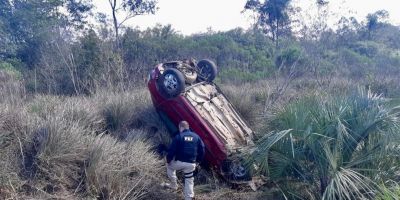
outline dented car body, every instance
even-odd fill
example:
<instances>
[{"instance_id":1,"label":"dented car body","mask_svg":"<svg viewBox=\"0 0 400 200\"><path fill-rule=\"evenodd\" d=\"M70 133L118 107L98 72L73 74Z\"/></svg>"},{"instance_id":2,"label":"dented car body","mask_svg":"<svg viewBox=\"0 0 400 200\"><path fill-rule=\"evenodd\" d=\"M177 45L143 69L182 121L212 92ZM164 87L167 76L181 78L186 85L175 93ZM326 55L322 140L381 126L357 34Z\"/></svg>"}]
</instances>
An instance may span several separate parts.
<instances>
[{"instance_id":1,"label":"dented car body","mask_svg":"<svg viewBox=\"0 0 400 200\"><path fill-rule=\"evenodd\" d=\"M176 134L178 130L177 127L180 121L185 120L189 122L191 129L199 135L205 143L206 149L206 153L205 158L209 166L217 169L225 177L232 180L243 180L248 178L248 172L236 157L240 153L242 149L252 144L253 132L242 118L219 88L213 82L199 80L197 81L185 82L185 88L180 94L172 98L164 96L160 89L160 83L158 82L166 68L170 67L170 61L168 65L158 64L150 74L148 86L154 106L161 117L171 132Z\"/></svg>"}]
</instances>

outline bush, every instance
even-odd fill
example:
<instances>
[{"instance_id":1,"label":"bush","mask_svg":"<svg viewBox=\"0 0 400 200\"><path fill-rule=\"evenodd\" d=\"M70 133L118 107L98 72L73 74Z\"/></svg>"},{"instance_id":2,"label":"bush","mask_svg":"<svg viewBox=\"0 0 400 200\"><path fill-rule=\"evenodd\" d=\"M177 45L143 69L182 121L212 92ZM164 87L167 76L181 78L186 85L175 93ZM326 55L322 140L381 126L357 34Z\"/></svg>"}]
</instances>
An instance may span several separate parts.
<instances>
[{"instance_id":1,"label":"bush","mask_svg":"<svg viewBox=\"0 0 400 200\"><path fill-rule=\"evenodd\" d=\"M381 186L383 191L382 194L378 195L376 198L376 200L386 200L399 199L400 197L400 188L398 184L394 182L393 186L388 187L384 185Z\"/></svg>"},{"instance_id":2,"label":"bush","mask_svg":"<svg viewBox=\"0 0 400 200\"><path fill-rule=\"evenodd\" d=\"M350 76L355 77L360 77L364 76L368 68L369 67L373 64L373 60L372 60L368 57L360 54L350 49L344 48L339 50L339 58L344 64L345 62L347 68L341 69L343 70L347 70Z\"/></svg>"},{"instance_id":3,"label":"bush","mask_svg":"<svg viewBox=\"0 0 400 200\"><path fill-rule=\"evenodd\" d=\"M5 62L0 61L0 71L6 72L7 73L14 78L18 80L22 78L22 76L21 72L16 69L11 63Z\"/></svg>"},{"instance_id":4,"label":"bush","mask_svg":"<svg viewBox=\"0 0 400 200\"><path fill-rule=\"evenodd\" d=\"M352 95L334 96L313 96L298 100L281 109L269 125L271 132L258 141L257 146L250 157L249 162L258 165L259 171L278 183L285 191L286 196L299 197L310 199L370 199L383 192L377 184L397 176L399 158L397 145L400 120L399 122L400 111L398 107L388 106L381 97L365 92L360 92Z\"/></svg>"},{"instance_id":5,"label":"bush","mask_svg":"<svg viewBox=\"0 0 400 200\"><path fill-rule=\"evenodd\" d=\"M275 63L277 67L286 66L291 66L297 62L298 62L301 56L301 50L297 47L291 47L284 50L277 56L276 61Z\"/></svg>"},{"instance_id":6,"label":"bush","mask_svg":"<svg viewBox=\"0 0 400 200\"><path fill-rule=\"evenodd\" d=\"M377 55L378 55L380 49L384 49L385 47L384 45L373 41L359 41L355 43L350 45L351 46L350 48L361 55L369 57L373 57Z\"/></svg>"},{"instance_id":7,"label":"bush","mask_svg":"<svg viewBox=\"0 0 400 200\"><path fill-rule=\"evenodd\" d=\"M264 79L270 76L270 72L268 71L264 71L250 72L235 68L230 68L232 69L227 69L221 70L218 75L220 77L216 77L219 79L223 82L230 83L236 83L251 82L255 82L255 81Z\"/></svg>"}]
</instances>

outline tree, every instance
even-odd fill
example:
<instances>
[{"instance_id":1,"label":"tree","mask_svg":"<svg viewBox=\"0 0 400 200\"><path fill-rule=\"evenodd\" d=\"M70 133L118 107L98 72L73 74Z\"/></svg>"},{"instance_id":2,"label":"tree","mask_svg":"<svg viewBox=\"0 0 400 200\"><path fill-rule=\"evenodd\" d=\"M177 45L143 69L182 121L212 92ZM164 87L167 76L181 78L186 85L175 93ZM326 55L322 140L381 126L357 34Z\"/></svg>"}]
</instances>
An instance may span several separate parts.
<instances>
[{"instance_id":1,"label":"tree","mask_svg":"<svg viewBox=\"0 0 400 200\"><path fill-rule=\"evenodd\" d=\"M259 14L257 24L259 26L263 29L265 33L270 34L271 38L275 43L276 49L278 46L279 36L286 31L290 31L290 26L289 11L291 11L289 4L291 0L265 0L264 3L260 3L259 0L248 0L245 6L245 9L254 11Z\"/></svg>"},{"instance_id":2,"label":"tree","mask_svg":"<svg viewBox=\"0 0 400 200\"><path fill-rule=\"evenodd\" d=\"M329 2L324 0L317 0L316 2L317 10L317 14L314 18L311 28L310 33L311 31L311 38L316 40L320 38L323 34L327 32L328 28L327 21L328 21L329 13L329 8L328 6Z\"/></svg>"},{"instance_id":3,"label":"tree","mask_svg":"<svg viewBox=\"0 0 400 200\"><path fill-rule=\"evenodd\" d=\"M32 0L28 1L24 0L17 0L9 1L7 0L0 3L0 25L5 27L0 34L9 35L8 41L12 43L16 46L16 56L32 67L33 65L38 63L40 51L37 50L48 40L50 34L59 33L71 26L78 27L83 27L87 14L92 7L91 4L91 0ZM65 8L68 12L64 12L61 8Z\"/></svg>"},{"instance_id":4,"label":"tree","mask_svg":"<svg viewBox=\"0 0 400 200\"><path fill-rule=\"evenodd\" d=\"M114 28L117 47L118 49L120 45L119 32L119 31L122 25L128 20L136 16L147 14L154 14L157 9L156 5L158 0L108 0L111 7ZM121 11L127 12L123 19L118 19L117 14Z\"/></svg>"},{"instance_id":5,"label":"tree","mask_svg":"<svg viewBox=\"0 0 400 200\"><path fill-rule=\"evenodd\" d=\"M10 55L14 54L14 49L12 43L12 36L10 33L10 22L9 24L11 13L11 5L9 1L7 0L2 0L4 1L0 1L0 58L3 59L10 56Z\"/></svg>"},{"instance_id":6,"label":"tree","mask_svg":"<svg viewBox=\"0 0 400 200\"><path fill-rule=\"evenodd\" d=\"M375 30L383 23L384 23L384 20L388 19L389 15L388 11L384 10L380 10L373 13L371 15L371 13L367 15L367 22L366 27L368 34L368 39L371 39L371 33Z\"/></svg>"},{"instance_id":7,"label":"tree","mask_svg":"<svg viewBox=\"0 0 400 200\"><path fill-rule=\"evenodd\" d=\"M337 29L336 34L338 38L338 40L337 42L341 45L349 44L352 41L356 41L358 38L358 32L360 29L360 24L357 20L356 18L352 17L349 18L343 17L338 21L337 25Z\"/></svg>"},{"instance_id":8,"label":"tree","mask_svg":"<svg viewBox=\"0 0 400 200\"><path fill-rule=\"evenodd\" d=\"M68 17L68 21L70 25L72 25L79 29L83 28L86 23L87 14L90 13L90 12L93 7L92 3L91 5L91 0L84 1L80 0L67 0L65 4L66 7L69 13Z\"/></svg>"}]
</instances>

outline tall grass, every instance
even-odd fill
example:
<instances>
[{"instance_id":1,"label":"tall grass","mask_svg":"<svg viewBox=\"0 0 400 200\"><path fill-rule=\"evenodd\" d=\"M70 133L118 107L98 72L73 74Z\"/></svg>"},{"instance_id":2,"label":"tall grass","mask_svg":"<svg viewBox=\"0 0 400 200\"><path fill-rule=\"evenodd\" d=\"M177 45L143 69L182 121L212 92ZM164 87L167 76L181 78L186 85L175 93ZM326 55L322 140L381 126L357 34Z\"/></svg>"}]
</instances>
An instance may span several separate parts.
<instances>
[{"instance_id":1,"label":"tall grass","mask_svg":"<svg viewBox=\"0 0 400 200\"><path fill-rule=\"evenodd\" d=\"M141 198L150 190L154 183L156 178L160 172L161 168L161 163L151 151L151 147L148 143L143 142L143 138L138 137L133 139L127 143L122 143L115 139L109 136L101 136L96 139L90 150L90 157L87 164L86 173L86 187L89 191L88 192L91 196L98 197L102 199L136 199Z\"/></svg>"},{"instance_id":2,"label":"tall grass","mask_svg":"<svg viewBox=\"0 0 400 200\"><path fill-rule=\"evenodd\" d=\"M160 178L161 161L153 151L153 135L160 135L164 130L162 125L156 131L150 127L159 126L160 121L152 120L157 115L152 109L146 89L132 91L96 94L92 96L82 97L69 97L38 95L28 98L22 93L17 96L3 96L0 102L0 169L0 199L47 199L51 198L62 199L140 199L153 192L152 188ZM116 129L110 129L109 120L109 112L112 118L120 120L117 124ZM14 84L8 88L3 87L0 92L5 93L13 90ZM128 136L125 140L121 140L121 135Z\"/></svg>"},{"instance_id":3,"label":"tall grass","mask_svg":"<svg viewBox=\"0 0 400 200\"><path fill-rule=\"evenodd\" d=\"M122 139L129 137L129 129L145 129L151 132L155 132L162 128L163 124L152 105L149 92L144 88L140 89L136 89L122 93L117 93L105 90L100 92L94 96L96 102L92 102L92 104L98 104L97 109L98 115L104 119L106 130L110 133Z\"/></svg>"},{"instance_id":4,"label":"tall grass","mask_svg":"<svg viewBox=\"0 0 400 200\"><path fill-rule=\"evenodd\" d=\"M26 93L25 89L23 85L24 84L20 76L11 71L0 69L0 103L5 103L14 104L18 102L20 102L26 97Z\"/></svg>"},{"instance_id":5,"label":"tall grass","mask_svg":"<svg viewBox=\"0 0 400 200\"><path fill-rule=\"evenodd\" d=\"M37 120L34 118L25 118L27 113L25 109L19 108L14 105L0 104L0 167L0 190L2 191L0 194L0 199L6 198L5 194L9 194L6 196L13 197L17 193L16 188L19 188L24 185L22 179L19 175L19 168L24 150L24 144L28 142L29 130L34 127Z\"/></svg>"},{"instance_id":6,"label":"tall grass","mask_svg":"<svg viewBox=\"0 0 400 200\"><path fill-rule=\"evenodd\" d=\"M271 97L272 91L268 81L262 81L253 84L231 85L222 85L221 88L222 92L226 95L227 99L231 102L237 111L250 126L252 129L257 131L261 127L262 123L262 119L265 114L265 107Z\"/></svg>"},{"instance_id":7,"label":"tall grass","mask_svg":"<svg viewBox=\"0 0 400 200\"><path fill-rule=\"evenodd\" d=\"M271 121L275 111L293 100L300 99L311 94L321 95L320 94L344 92L352 89L356 89L357 84L349 80L337 77L324 82L319 82L316 80L305 78L299 78L289 84L287 82L284 78L278 78L275 80L263 80L249 84L249 83L238 85L222 85L221 88L224 93L237 110L250 125L256 130L260 129L264 121Z\"/></svg>"},{"instance_id":8,"label":"tall grass","mask_svg":"<svg viewBox=\"0 0 400 200\"><path fill-rule=\"evenodd\" d=\"M100 90L90 96L78 96L74 97L43 95L27 95L20 80L8 75L0 76L0 189L0 199L143 199L175 199L177 195L168 195L155 184L165 175L161 172L162 162L153 151L156 144L168 145L170 140L165 127L152 106L149 92L144 88L125 91ZM350 82L345 82L338 79L322 87L312 81L298 81L288 87L286 92L278 94L274 89L278 83L263 81L253 85L223 86L222 89L238 110L251 125L252 129L273 131L260 140L249 161L258 164L260 172L270 177L287 196L319 199L346 198L359 198L386 197L395 193L381 188L383 180L396 177L398 163L395 145L398 127L398 108L390 107L394 103L386 103L380 98L366 94L349 95L342 98L334 98L328 95L319 96L323 87L333 93L347 89ZM311 92L314 96L302 98ZM228 189L225 197L230 198ZM289 101L295 102L283 107ZM221 199L217 191L215 197ZM263 129L259 126L267 124Z\"/></svg>"},{"instance_id":9,"label":"tall grass","mask_svg":"<svg viewBox=\"0 0 400 200\"><path fill-rule=\"evenodd\" d=\"M397 176L399 160L399 154L397 142L399 138L400 124L400 111L399 107L388 106L384 99L376 95L362 91L347 95L338 95L312 96L297 100L279 110L269 125L271 132L260 139L255 150L250 154L249 163L258 165L259 172L266 175L280 186L284 192L285 196L293 198L316 199L372 199L377 195L382 194L380 183Z\"/></svg>"}]
</instances>

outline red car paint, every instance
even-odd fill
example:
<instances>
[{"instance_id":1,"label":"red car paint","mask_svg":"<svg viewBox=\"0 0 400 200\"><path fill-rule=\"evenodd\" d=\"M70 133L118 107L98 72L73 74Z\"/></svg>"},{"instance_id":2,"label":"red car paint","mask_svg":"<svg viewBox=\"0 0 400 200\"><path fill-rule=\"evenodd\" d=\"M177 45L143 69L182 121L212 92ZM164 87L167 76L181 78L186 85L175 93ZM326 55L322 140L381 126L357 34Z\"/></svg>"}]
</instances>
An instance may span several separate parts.
<instances>
[{"instance_id":1,"label":"red car paint","mask_svg":"<svg viewBox=\"0 0 400 200\"><path fill-rule=\"evenodd\" d=\"M160 71L161 63L150 73L148 84L148 88L150 92L153 103L157 111L165 113L169 119L177 127L180 121L184 120L188 122L191 128L194 132L198 134L203 141L206 147L206 151L205 158L209 165L215 168L220 168L223 162L227 157L227 151L224 145L195 109L185 97L181 95L177 97L169 99L163 97L159 92L157 86L157 80L160 75Z\"/></svg>"}]
</instances>

